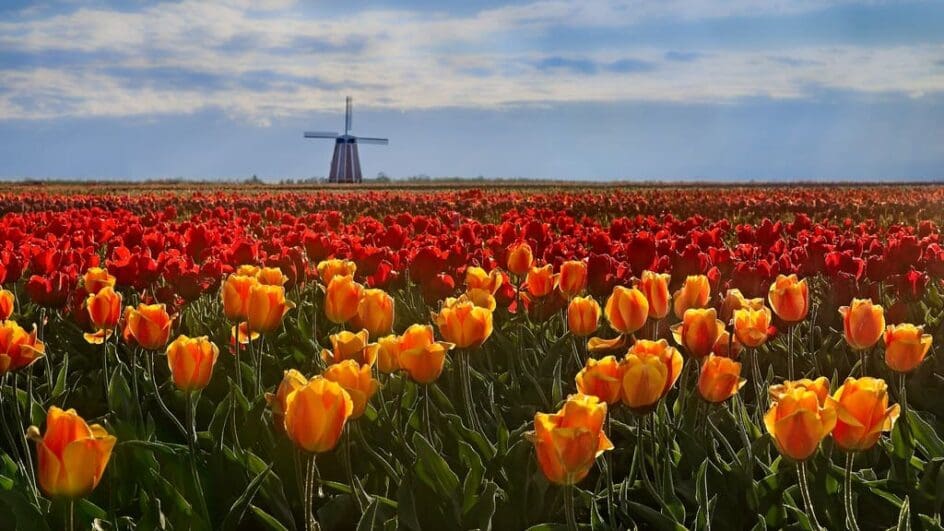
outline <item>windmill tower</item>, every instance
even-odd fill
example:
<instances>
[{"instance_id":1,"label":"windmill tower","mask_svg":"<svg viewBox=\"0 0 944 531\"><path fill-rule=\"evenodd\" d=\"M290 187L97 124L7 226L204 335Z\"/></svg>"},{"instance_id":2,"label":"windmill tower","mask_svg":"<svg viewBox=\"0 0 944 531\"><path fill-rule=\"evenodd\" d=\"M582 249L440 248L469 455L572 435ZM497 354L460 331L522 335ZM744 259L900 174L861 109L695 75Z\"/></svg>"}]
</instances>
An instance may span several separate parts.
<instances>
[{"instance_id":1,"label":"windmill tower","mask_svg":"<svg viewBox=\"0 0 944 531\"><path fill-rule=\"evenodd\" d=\"M333 183L358 183L363 182L358 153L358 144L374 144L387 145L389 141L385 138L358 137L351 134L352 114L352 97L346 97L345 130L343 135L333 132L304 132L304 138L326 138L335 139L335 147L330 168L328 182Z\"/></svg>"}]
</instances>

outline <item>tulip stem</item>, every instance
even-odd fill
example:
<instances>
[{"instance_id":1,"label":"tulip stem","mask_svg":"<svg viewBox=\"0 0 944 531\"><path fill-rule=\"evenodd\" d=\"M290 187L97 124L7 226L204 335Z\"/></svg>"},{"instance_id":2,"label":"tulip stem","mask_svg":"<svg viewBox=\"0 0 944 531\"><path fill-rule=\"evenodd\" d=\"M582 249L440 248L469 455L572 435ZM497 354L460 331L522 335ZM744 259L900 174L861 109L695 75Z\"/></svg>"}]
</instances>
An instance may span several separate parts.
<instances>
[{"instance_id":1,"label":"tulip stem","mask_svg":"<svg viewBox=\"0 0 944 531\"><path fill-rule=\"evenodd\" d=\"M166 416L170 419L185 438L189 442L191 438L188 431L176 416L172 413L163 400L161 396L159 387L156 381L154 369L154 358L157 354L151 351L149 354L149 374L155 396L159 406Z\"/></svg>"},{"instance_id":2,"label":"tulip stem","mask_svg":"<svg viewBox=\"0 0 944 531\"><path fill-rule=\"evenodd\" d=\"M617 529L615 519L615 513L613 471L613 460L608 452L605 459L606 465L607 495L607 510L610 527L612 529ZM607 412L606 419L606 432L607 438L612 437L612 412Z\"/></svg>"},{"instance_id":3,"label":"tulip stem","mask_svg":"<svg viewBox=\"0 0 944 531\"><path fill-rule=\"evenodd\" d=\"M746 406L740 393L736 393L731 404L732 412L734 411L735 423L738 427L741 438L746 451L745 474L747 478L752 478L754 462L751 442L746 430L744 417L742 417L742 411L745 416L747 415Z\"/></svg>"},{"instance_id":4,"label":"tulip stem","mask_svg":"<svg viewBox=\"0 0 944 531\"><path fill-rule=\"evenodd\" d=\"M750 353L755 392L756 407L755 412L755 421L759 422L761 413L766 409L766 396L763 391L762 379L759 362L759 350L755 347L750 349Z\"/></svg>"},{"instance_id":5,"label":"tulip stem","mask_svg":"<svg viewBox=\"0 0 944 531\"><path fill-rule=\"evenodd\" d=\"M788 363L788 379L793 381L795 377L794 358L794 344L795 330L796 326L790 325L787 332L788 350L788 355L787 359Z\"/></svg>"},{"instance_id":6,"label":"tulip stem","mask_svg":"<svg viewBox=\"0 0 944 531\"><path fill-rule=\"evenodd\" d=\"M426 437L430 444L434 444L432 436L430 409L430 401L429 384L423 384L424 396L423 398L424 402L424 424Z\"/></svg>"},{"instance_id":7,"label":"tulip stem","mask_svg":"<svg viewBox=\"0 0 944 531\"><path fill-rule=\"evenodd\" d=\"M188 433L187 439L190 450L190 456L191 470L195 486L197 490L201 509L208 522L209 522L209 515L204 498L205 494L200 477L198 463L198 437L196 429L196 410L197 402L194 398L195 391L186 391L186 398Z\"/></svg>"},{"instance_id":8,"label":"tulip stem","mask_svg":"<svg viewBox=\"0 0 944 531\"><path fill-rule=\"evenodd\" d=\"M907 427L907 415L908 411L907 388L906 373L902 372L898 374L899 399L900 407L900 422L904 423L902 427Z\"/></svg>"},{"instance_id":9,"label":"tulip stem","mask_svg":"<svg viewBox=\"0 0 944 531\"><path fill-rule=\"evenodd\" d=\"M459 353L459 370L463 395L463 400L465 404L467 419L472 430L480 431L480 424L478 421L472 399L471 385L470 354L464 350Z\"/></svg>"},{"instance_id":10,"label":"tulip stem","mask_svg":"<svg viewBox=\"0 0 944 531\"><path fill-rule=\"evenodd\" d=\"M26 464L27 479L32 491L35 501L38 501L38 495L36 475L33 463L32 455L29 444L24 436L21 435L16 438L22 443ZM20 408L20 405L16 395L18 388L18 374L13 372L13 377L14 409L16 416L17 425L21 430L24 425L23 414ZM28 409L27 414L30 414Z\"/></svg>"},{"instance_id":11,"label":"tulip stem","mask_svg":"<svg viewBox=\"0 0 944 531\"><path fill-rule=\"evenodd\" d=\"M867 372L867 362L868 362L866 349L860 349L859 352L860 363L859 370L860 376L865 376Z\"/></svg>"},{"instance_id":12,"label":"tulip stem","mask_svg":"<svg viewBox=\"0 0 944 531\"><path fill-rule=\"evenodd\" d=\"M236 379L238 387L242 392L243 387L241 371L240 354L240 324L237 319L235 330L234 339L235 369L236 367Z\"/></svg>"},{"instance_id":13,"label":"tulip stem","mask_svg":"<svg viewBox=\"0 0 944 531\"><path fill-rule=\"evenodd\" d=\"M798 466L799 486L806 510L815 531L823 529L816 516L812 498L810 494L807 470L807 465L806 461L801 461Z\"/></svg>"},{"instance_id":14,"label":"tulip stem","mask_svg":"<svg viewBox=\"0 0 944 531\"><path fill-rule=\"evenodd\" d=\"M102 341L103 349L103 371L104 395L105 403L108 404L109 390L109 377L108 354L108 343L107 339Z\"/></svg>"},{"instance_id":15,"label":"tulip stem","mask_svg":"<svg viewBox=\"0 0 944 531\"><path fill-rule=\"evenodd\" d=\"M852 480L852 470L854 458L854 452L849 451L846 456L846 460L844 480L844 498L846 514L846 528L851 531L858 531L859 527L856 520L855 513L855 508L853 503Z\"/></svg>"},{"instance_id":16,"label":"tulip stem","mask_svg":"<svg viewBox=\"0 0 944 531\"><path fill-rule=\"evenodd\" d=\"M577 531L578 527L576 521L574 503L574 486L570 484L564 486L564 491L563 495L564 499L564 508L566 524L569 531Z\"/></svg>"},{"instance_id":17,"label":"tulip stem","mask_svg":"<svg viewBox=\"0 0 944 531\"><path fill-rule=\"evenodd\" d=\"M74 531L75 527L75 512L74 507L75 503L74 500L70 499L68 504L67 513L67 529L70 531Z\"/></svg>"}]
</instances>

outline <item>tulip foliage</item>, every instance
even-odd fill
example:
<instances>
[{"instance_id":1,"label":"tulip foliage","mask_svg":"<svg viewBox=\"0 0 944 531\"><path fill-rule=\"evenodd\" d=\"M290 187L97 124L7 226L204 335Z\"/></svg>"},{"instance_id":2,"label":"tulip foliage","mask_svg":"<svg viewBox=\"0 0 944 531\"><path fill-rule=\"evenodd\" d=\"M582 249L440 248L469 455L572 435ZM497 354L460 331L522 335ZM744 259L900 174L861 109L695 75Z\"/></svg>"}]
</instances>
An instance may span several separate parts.
<instances>
[{"instance_id":1,"label":"tulip foliage","mask_svg":"<svg viewBox=\"0 0 944 531\"><path fill-rule=\"evenodd\" d=\"M0 191L0 529L557 529L844 529L940 529L944 498L944 363L936 350L944 339L944 246L937 223L944 208L944 187L531 189L299 190L271 187L240 190L136 187Z\"/></svg>"}]
</instances>

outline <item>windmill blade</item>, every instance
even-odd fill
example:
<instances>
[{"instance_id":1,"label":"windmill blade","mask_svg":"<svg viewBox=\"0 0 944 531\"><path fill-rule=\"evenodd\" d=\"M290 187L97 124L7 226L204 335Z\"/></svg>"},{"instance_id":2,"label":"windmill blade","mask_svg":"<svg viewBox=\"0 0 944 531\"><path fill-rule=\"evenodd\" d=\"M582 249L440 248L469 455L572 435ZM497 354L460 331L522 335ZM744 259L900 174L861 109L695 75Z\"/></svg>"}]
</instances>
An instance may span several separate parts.
<instances>
[{"instance_id":1,"label":"windmill blade","mask_svg":"<svg viewBox=\"0 0 944 531\"><path fill-rule=\"evenodd\" d=\"M304 132L304 138L336 138L341 135L335 132Z\"/></svg>"},{"instance_id":2,"label":"windmill blade","mask_svg":"<svg viewBox=\"0 0 944 531\"><path fill-rule=\"evenodd\" d=\"M366 144L371 144L388 145L389 141L388 139L384 138L360 137L357 137L357 143Z\"/></svg>"}]
</instances>

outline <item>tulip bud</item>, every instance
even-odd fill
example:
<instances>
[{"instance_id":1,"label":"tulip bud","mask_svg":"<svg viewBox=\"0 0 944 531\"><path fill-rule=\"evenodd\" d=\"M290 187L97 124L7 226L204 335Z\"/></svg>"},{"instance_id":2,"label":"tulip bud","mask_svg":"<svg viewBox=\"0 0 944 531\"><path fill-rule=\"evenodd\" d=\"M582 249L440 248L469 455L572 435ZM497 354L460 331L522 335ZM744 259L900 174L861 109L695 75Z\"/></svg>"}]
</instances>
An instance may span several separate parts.
<instances>
[{"instance_id":1,"label":"tulip bud","mask_svg":"<svg viewBox=\"0 0 944 531\"><path fill-rule=\"evenodd\" d=\"M616 286L607 301L605 307L605 314L612 328L622 334L632 334L644 326L648 317L649 310L647 298L639 289Z\"/></svg>"},{"instance_id":2,"label":"tulip bud","mask_svg":"<svg viewBox=\"0 0 944 531\"><path fill-rule=\"evenodd\" d=\"M273 423L277 430L284 433L284 417L288 395L307 384L308 380L298 371L294 369L291 369L283 372L283 378L278 387L275 394L270 393L266 393L265 398L272 411L273 417Z\"/></svg>"},{"instance_id":3,"label":"tulip bud","mask_svg":"<svg viewBox=\"0 0 944 531\"><path fill-rule=\"evenodd\" d=\"M614 447L602 429L607 411L606 404L593 396L573 395L567 399L561 410L557 414L536 413L534 421L534 441L538 462L542 471L550 482L561 485L573 485L585 478L597 457L604 452Z\"/></svg>"},{"instance_id":4,"label":"tulip bud","mask_svg":"<svg viewBox=\"0 0 944 531\"><path fill-rule=\"evenodd\" d=\"M352 399L353 405L351 419L359 418L364 413L367 403L377 390L380 382L373 378L370 365L359 365L355 360L346 360L329 366L323 374L324 378L339 384L346 390Z\"/></svg>"},{"instance_id":5,"label":"tulip bud","mask_svg":"<svg viewBox=\"0 0 944 531\"><path fill-rule=\"evenodd\" d=\"M772 437L780 453L797 461L802 461L813 455L824 437L832 431L836 423L836 409L823 407L825 399L820 397L823 392L825 378L821 378L808 387L804 382L786 382L782 385L771 387L771 396L774 401L764 417L764 421L767 431Z\"/></svg>"},{"instance_id":6,"label":"tulip bud","mask_svg":"<svg viewBox=\"0 0 944 531\"><path fill-rule=\"evenodd\" d=\"M529 271L526 278L526 284L527 292L533 297L544 297L552 292L557 278L553 273L552 265L548 264L542 267L532 267Z\"/></svg>"},{"instance_id":7,"label":"tulip bud","mask_svg":"<svg viewBox=\"0 0 944 531\"><path fill-rule=\"evenodd\" d=\"M273 285L257 284L250 289L249 312L247 318L249 330L265 334L276 330L280 325L284 316L294 305L285 299L285 288L280 285Z\"/></svg>"},{"instance_id":8,"label":"tulip bud","mask_svg":"<svg viewBox=\"0 0 944 531\"><path fill-rule=\"evenodd\" d=\"M353 281L353 274L343 276L334 276L327 287L325 302L325 314L330 321L336 324L341 324L347 322L357 315L363 289L362 285Z\"/></svg>"},{"instance_id":9,"label":"tulip bud","mask_svg":"<svg viewBox=\"0 0 944 531\"><path fill-rule=\"evenodd\" d=\"M503 278L499 269L493 269L490 273L486 273L481 267L471 266L466 269L466 284L467 290L480 289L485 291L493 295L503 283Z\"/></svg>"},{"instance_id":10,"label":"tulip bud","mask_svg":"<svg viewBox=\"0 0 944 531\"><path fill-rule=\"evenodd\" d=\"M5 375L9 372L18 370L28 366L45 355L45 344L37 338L35 323L32 332L28 333L13 320L0 321L0 375Z\"/></svg>"},{"instance_id":11,"label":"tulip bud","mask_svg":"<svg viewBox=\"0 0 944 531\"><path fill-rule=\"evenodd\" d=\"M620 401L622 389L622 376L619 364L614 356L610 355L598 360L594 358L588 358L585 367L580 370L576 376L576 385L579 393L594 396L611 405Z\"/></svg>"},{"instance_id":12,"label":"tulip bud","mask_svg":"<svg viewBox=\"0 0 944 531\"><path fill-rule=\"evenodd\" d=\"M192 338L185 335L181 335L167 346L167 360L174 384L182 391L193 391L203 389L208 383L219 354L219 348L205 336Z\"/></svg>"},{"instance_id":13,"label":"tulip bud","mask_svg":"<svg viewBox=\"0 0 944 531\"><path fill-rule=\"evenodd\" d=\"M167 312L164 304L155 304L151 305L139 304L136 310L130 307L126 314L128 332L141 347L147 350L160 350L168 343L173 318Z\"/></svg>"},{"instance_id":14,"label":"tulip bud","mask_svg":"<svg viewBox=\"0 0 944 531\"><path fill-rule=\"evenodd\" d=\"M394 299L382 289L364 289L359 302L356 316L351 321L351 327L367 329L371 337L380 336L391 333L394 319Z\"/></svg>"},{"instance_id":15,"label":"tulip bud","mask_svg":"<svg viewBox=\"0 0 944 531\"><path fill-rule=\"evenodd\" d=\"M117 327L121 316L121 308L122 297L109 286L105 286L96 293L89 295L86 301L86 307L91 323L97 332L93 334L84 334L86 341L93 344L102 344Z\"/></svg>"},{"instance_id":16,"label":"tulip bud","mask_svg":"<svg viewBox=\"0 0 944 531\"><path fill-rule=\"evenodd\" d=\"M38 427L31 426L27 435L36 442L38 467L37 479L41 488L48 496L74 499L83 497L91 493L97 486L109 461L116 438L106 432L104 428L97 424L89 425L72 409L64 411L53 405L47 412L45 434L41 437Z\"/></svg>"},{"instance_id":17,"label":"tulip bud","mask_svg":"<svg viewBox=\"0 0 944 531\"><path fill-rule=\"evenodd\" d=\"M733 325L736 338L745 346L751 348L755 348L762 345L766 342L769 328L771 324L772 316L771 312L768 308L764 307L760 309L743 308L734 311L733 318Z\"/></svg>"},{"instance_id":18,"label":"tulip bud","mask_svg":"<svg viewBox=\"0 0 944 531\"><path fill-rule=\"evenodd\" d=\"M782 320L788 323L795 323L805 319L809 309L809 293L806 279L799 281L794 273L788 276L780 274L770 287L768 297L770 306L775 314Z\"/></svg>"},{"instance_id":19,"label":"tulip bud","mask_svg":"<svg viewBox=\"0 0 944 531\"><path fill-rule=\"evenodd\" d=\"M583 261L572 260L563 263L560 269L560 273L558 279L558 285L561 291L568 299L581 294L586 287L587 283L588 269L587 263Z\"/></svg>"},{"instance_id":20,"label":"tulip bud","mask_svg":"<svg viewBox=\"0 0 944 531\"><path fill-rule=\"evenodd\" d=\"M534 261L532 250L529 244L523 242L512 246L509 250L507 260L507 270L519 277L528 273L532 266Z\"/></svg>"},{"instance_id":21,"label":"tulip bud","mask_svg":"<svg viewBox=\"0 0 944 531\"><path fill-rule=\"evenodd\" d=\"M11 291L4 289L0 289L0 321L5 321L11 318L15 305L15 299L14 295Z\"/></svg>"},{"instance_id":22,"label":"tulip bud","mask_svg":"<svg viewBox=\"0 0 944 531\"><path fill-rule=\"evenodd\" d=\"M398 347L400 365L415 382L423 384L431 383L438 379L443 369L446 353L456 346L450 343L434 341L433 327L429 325L413 324L400 336Z\"/></svg>"},{"instance_id":23,"label":"tulip bud","mask_svg":"<svg viewBox=\"0 0 944 531\"><path fill-rule=\"evenodd\" d=\"M318 277L324 286L329 286L332 280L336 277L353 276L356 271L356 264L352 261L337 259L331 259L320 262L317 266Z\"/></svg>"},{"instance_id":24,"label":"tulip bud","mask_svg":"<svg viewBox=\"0 0 944 531\"><path fill-rule=\"evenodd\" d=\"M703 358L711 352L718 338L724 330L724 325L716 317L716 312L715 308L703 309L693 308L685 311L683 322L672 327L672 332L676 343L686 348L690 355L696 358Z\"/></svg>"},{"instance_id":25,"label":"tulip bud","mask_svg":"<svg viewBox=\"0 0 944 531\"><path fill-rule=\"evenodd\" d=\"M376 360L378 348L377 344L368 344L369 333L365 330L355 333L345 330L328 337L332 345L332 350L322 349L322 358L326 364L334 364L349 359L357 361L359 365L373 365Z\"/></svg>"},{"instance_id":26,"label":"tulip bud","mask_svg":"<svg viewBox=\"0 0 944 531\"><path fill-rule=\"evenodd\" d=\"M740 377L741 369L741 363L737 362L732 359L711 354L703 363L698 382L698 389L701 396L708 402L717 403L723 402L734 395L747 381Z\"/></svg>"},{"instance_id":27,"label":"tulip bud","mask_svg":"<svg viewBox=\"0 0 944 531\"><path fill-rule=\"evenodd\" d=\"M669 310L670 296L668 285L671 278L670 274L661 274L646 270L642 274L638 287L644 294L649 306L648 317L657 320L663 319L667 315Z\"/></svg>"},{"instance_id":28,"label":"tulip bud","mask_svg":"<svg viewBox=\"0 0 944 531\"><path fill-rule=\"evenodd\" d=\"M599 304L591 297L578 297L572 299L568 306L567 313L567 321L569 330L574 336L581 337L585 337L590 335L596 331L599 325L599 319L601 311Z\"/></svg>"},{"instance_id":29,"label":"tulip bud","mask_svg":"<svg viewBox=\"0 0 944 531\"><path fill-rule=\"evenodd\" d=\"M246 320L249 313L249 300L252 287L259 283L255 276L247 276L234 274L227 277L222 286L222 297L224 314L228 320L235 322Z\"/></svg>"},{"instance_id":30,"label":"tulip bud","mask_svg":"<svg viewBox=\"0 0 944 531\"><path fill-rule=\"evenodd\" d=\"M710 297L710 284L707 275L689 275L685 280L683 285L674 295L674 312L677 318L682 319L686 311L693 308L702 308L706 306Z\"/></svg>"},{"instance_id":31,"label":"tulip bud","mask_svg":"<svg viewBox=\"0 0 944 531\"><path fill-rule=\"evenodd\" d=\"M633 345L620 365L622 377L622 402L638 413L647 413L652 410L660 399L665 396L677 380L681 373L683 362L681 354L664 340L653 341L645 340L638 340Z\"/></svg>"},{"instance_id":32,"label":"tulip bud","mask_svg":"<svg viewBox=\"0 0 944 531\"><path fill-rule=\"evenodd\" d=\"M853 349L860 350L868 349L878 342L885 329L884 311L882 305L874 305L870 299L853 299L850 306L839 307L839 311L843 319L844 336L847 342Z\"/></svg>"},{"instance_id":33,"label":"tulip bud","mask_svg":"<svg viewBox=\"0 0 944 531\"><path fill-rule=\"evenodd\" d=\"M332 450L336 445L347 421L353 413L353 402L348 392L340 385L317 375L304 385L287 396L284 419L284 425L286 433L296 446L305 451L319 453Z\"/></svg>"},{"instance_id":34,"label":"tulip bud","mask_svg":"<svg viewBox=\"0 0 944 531\"><path fill-rule=\"evenodd\" d=\"M98 293L103 287L114 287L116 282L116 278L108 273L105 269L98 267L90 267L82 277L84 286L86 291L91 294Z\"/></svg>"},{"instance_id":35,"label":"tulip bud","mask_svg":"<svg viewBox=\"0 0 944 531\"><path fill-rule=\"evenodd\" d=\"M932 344L932 336L923 332L923 327L910 324L901 324L897 325L891 325L886 328L884 336L885 347L885 360L890 369L899 372L909 372L915 369L922 363Z\"/></svg>"},{"instance_id":36,"label":"tulip bud","mask_svg":"<svg viewBox=\"0 0 944 531\"><path fill-rule=\"evenodd\" d=\"M888 408L888 399L887 386L884 380L870 377L856 378L847 378L845 381L827 402L827 407L835 409L837 420L832 432L833 439L839 447L851 451L867 450L874 446L883 432L889 432L901 412L898 403Z\"/></svg>"},{"instance_id":37,"label":"tulip bud","mask_svg":"<svg viewBox=\"0 0 944 531\"><path fill-rule=\"evenodd\" d=\"M393 334L377 339L378 349L377 367L380 372L386 374L390 374L400 370L399 355L399 346L400 338Z\"/></svg>"},{"instance_id":38,"label":"tulip bud","mask_svg":"<svg viewBox=\"0 0 944 531\"><path fill-rule=\"evenodd\" d=\"M439 312L432 317L444 339L460 348L474 348L482 345L491 335L493 328L493 314L488 309L476 306L464 296L458 299L447 298Z\"/></svg>"}]
</instances>

